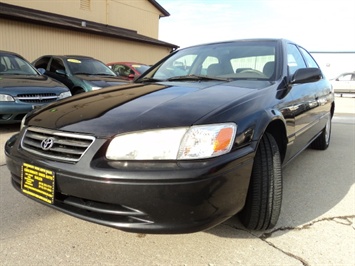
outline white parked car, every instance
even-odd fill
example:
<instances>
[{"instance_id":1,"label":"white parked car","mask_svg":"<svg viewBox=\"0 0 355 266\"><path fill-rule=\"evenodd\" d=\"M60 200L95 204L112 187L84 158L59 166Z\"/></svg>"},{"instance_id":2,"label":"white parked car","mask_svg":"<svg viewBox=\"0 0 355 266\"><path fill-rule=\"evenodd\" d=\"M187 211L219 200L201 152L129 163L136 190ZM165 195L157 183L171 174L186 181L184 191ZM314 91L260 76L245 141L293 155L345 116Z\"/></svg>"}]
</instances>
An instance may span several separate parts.
<instances>
[{"instance_id":1,"label":"white parked car","mask_svg":"<svg viewBox=\"0 0 355 266\"><path fill-rule=\"evenodd\" d=\"M342 94L347 93L355 93L355 72L346 72L348 73L343 73L334 79L332 80L330 80L333 86L335 94L336 93Z\"/></svg>"}]
</instances>

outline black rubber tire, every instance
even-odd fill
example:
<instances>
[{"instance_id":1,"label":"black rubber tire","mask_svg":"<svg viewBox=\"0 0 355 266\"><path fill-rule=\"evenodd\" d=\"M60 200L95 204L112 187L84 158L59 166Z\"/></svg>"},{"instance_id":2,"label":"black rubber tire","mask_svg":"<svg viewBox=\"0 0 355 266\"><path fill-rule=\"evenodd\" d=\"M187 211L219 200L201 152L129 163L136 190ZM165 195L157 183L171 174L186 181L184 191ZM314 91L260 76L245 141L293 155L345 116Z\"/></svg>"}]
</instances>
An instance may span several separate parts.
<instances>
[{"instance_id":1,"label":"black rubber tire","mask_svg":"<svg viewBox=\"0 0 355 266\"><path fill-rule=\"evenodd\" d=\"M331 118L329 115L327 123L322 132L310 145L310 146L312 149L321 150L326 150L329 146L331 134Z\"/></svg>"},{"instance_id":2,"label":"black rubber tire","mask_svg":"<svg viewBox=\"0 0 355 266\"><path fill-rule=\"evenodd\" d=\"M280 214L282 199L282 167L280 154L278 146L274 138L271 134L265 133L260 142L254 161L249 188L244 209L239 213L239 217L244 226L248 229L253 230L264 230L272 228L276 225Z\"/></svg>"}]
</instances>

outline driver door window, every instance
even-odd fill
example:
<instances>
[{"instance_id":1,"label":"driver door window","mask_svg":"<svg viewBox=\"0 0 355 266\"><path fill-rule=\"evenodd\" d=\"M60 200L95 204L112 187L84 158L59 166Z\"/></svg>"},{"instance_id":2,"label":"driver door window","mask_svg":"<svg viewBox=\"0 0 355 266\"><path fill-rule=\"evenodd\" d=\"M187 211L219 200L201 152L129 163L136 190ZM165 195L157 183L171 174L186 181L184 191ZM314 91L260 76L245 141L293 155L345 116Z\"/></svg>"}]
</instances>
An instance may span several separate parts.
<instances>
[{"instance_id":1,"label":"driver door window","mask_svg":"<svg viewBox=\"0 0 355 266\"><path fill-rule=\"evenodd\" d=\"M296 46L292 44L288 44L287 54L289 73L289 75L292 76L296 71L297 70L301 68L305 68L307 67L303 58L300 52Z\"/></svg>"},{"instance_id":2,"label":"driver door window","mask_svg":"<svg viewBox=\"0 0 355 266\"><path fill-rule=\"evenodd\" d=\"M60 59L54 58L51 63L50 68L50 72L51 72L55 73L57 69L58 70L65 70L64 64L63 63Z\"/></svg>"}]
</instances>

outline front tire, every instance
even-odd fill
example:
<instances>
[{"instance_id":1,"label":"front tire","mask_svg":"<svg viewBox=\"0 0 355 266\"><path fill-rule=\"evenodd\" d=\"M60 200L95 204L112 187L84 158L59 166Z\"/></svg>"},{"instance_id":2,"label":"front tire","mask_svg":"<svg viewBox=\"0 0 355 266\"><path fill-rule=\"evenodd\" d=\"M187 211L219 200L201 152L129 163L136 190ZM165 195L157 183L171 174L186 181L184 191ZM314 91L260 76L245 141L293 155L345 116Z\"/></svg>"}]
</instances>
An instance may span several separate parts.
<instances>
[{"instance_id":1,"label":"front tire","mask_svg":"<svg viewBox=\"0 0 355 266\"><path fill-rule=\"evenodd\" d=\"M282 196L282 172L281 159L279 149L274 137L267 132L262 138L257 151L254 161L250 183L245 205L243 209L239 214L240 220L247 229L256 230L264 230L269 229L275 226L278 220L281 208Z\"/></svg>"}]
</instances>

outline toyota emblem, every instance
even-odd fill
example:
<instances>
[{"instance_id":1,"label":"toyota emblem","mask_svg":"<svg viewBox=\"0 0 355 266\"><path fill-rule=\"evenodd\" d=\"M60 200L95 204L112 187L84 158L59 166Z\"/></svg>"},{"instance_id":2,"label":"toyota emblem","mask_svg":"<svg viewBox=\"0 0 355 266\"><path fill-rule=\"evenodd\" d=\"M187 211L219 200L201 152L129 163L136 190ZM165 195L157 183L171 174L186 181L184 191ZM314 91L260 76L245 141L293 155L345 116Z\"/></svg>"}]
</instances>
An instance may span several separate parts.
<instances>
[{"instance_id":1,"label":"toyota emblem","mask_svg":"<svg viewBox=\"0 0 355 266\"><path fill-rule=\"evenodd\" d=\"M48 137L50 138L47 138L43 140L42 140L41 144L41 148L44 150L48 150L52 148L54 144L55 140L53 137Z\"/></svg>"}]
</instances>

